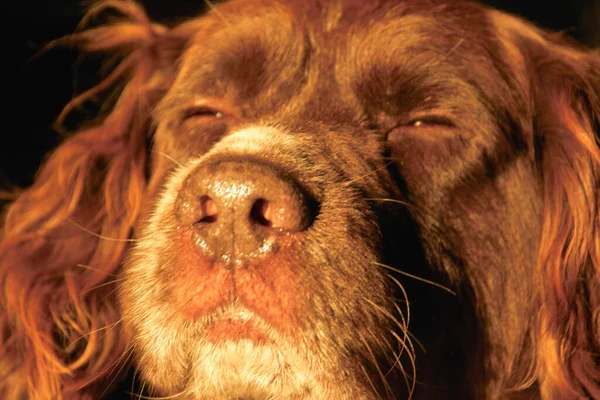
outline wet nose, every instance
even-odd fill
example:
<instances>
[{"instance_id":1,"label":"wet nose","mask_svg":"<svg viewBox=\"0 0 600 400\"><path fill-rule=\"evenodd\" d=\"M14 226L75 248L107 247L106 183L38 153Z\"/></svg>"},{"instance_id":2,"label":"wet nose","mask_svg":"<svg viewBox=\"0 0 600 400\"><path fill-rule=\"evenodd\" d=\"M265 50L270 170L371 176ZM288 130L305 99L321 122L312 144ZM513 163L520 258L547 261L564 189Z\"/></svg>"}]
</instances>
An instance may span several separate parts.
<instances>
[{"instance_id":1,"label":"wet nose","mask_svg":"<svg viewBox=\"0 0 600 400\"><path fill-rule=\"evenodd\" d=\"M277 250L278 242L282 235L288 235L303 231L310 226L315 215L316 203L300 186L296 181L276 168L268 165L251 161L237 160L207 164L195 170L184 182L176 200L176 217L180 225L193 227L194 232L193 239L194 245L203 256L212 261L221 260L239 263L267 255Z\"/></svg>"}]
</instances>

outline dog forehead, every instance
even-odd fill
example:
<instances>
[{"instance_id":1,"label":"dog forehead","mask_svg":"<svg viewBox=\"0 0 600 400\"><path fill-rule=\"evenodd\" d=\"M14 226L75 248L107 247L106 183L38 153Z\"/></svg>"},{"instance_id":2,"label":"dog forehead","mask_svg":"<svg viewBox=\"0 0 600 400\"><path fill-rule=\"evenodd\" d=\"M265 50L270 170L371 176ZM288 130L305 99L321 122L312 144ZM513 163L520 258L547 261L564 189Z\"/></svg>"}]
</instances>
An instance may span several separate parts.
<instances>
[{"instance_id":1,"label":"dog forehead","mask_svg":"<svg viewBox=\"0 0 600 400\"><path fill-rule=\"evenodd\" d=\"M432 104L450 93L465 93L464 71L468 70L473 86L487 86L487 81L492 80L494 67L480 56L486 45L476 31L482 27L486 9L471 3L410 0L406 1L376 1L372 2L342 1L270 2L234 0L221 5L212 12L198 19L198 30L182 57L176 81L159 108L189 103L200 97L207 99L224 99L249 110L245 117L256 120L267 116L275 118L289 117L298 121L306 119L354 122L364 120L365 105L376 106L370 112L407 110L426 99ZM476 102L475 87L466 87L467 103ZM395 102L399 107L386 107Z\"/></svg>"},{"instance_id":2,"label":"dog forehead","mask_svg":"<svg viewBox=\"0 0 600 400\"><path fill-rule=\"evenodd\" d=\"M486 9L477 4L468 2L408 0L376 0L368 2L352 0L262 1L234 0L226 2L206 15L199 17L198 32L190 42L181 71L186 76L213 55L241 59L258 63L281 61L292 54L307 58L329 57L345 61L343 56L359 41L382 50L435 47L442 51L451 49L456 43L455 38L476 42L475 37L483 37L487 18ZM244 58L249 53L253 58Z\"/></svg>"}]
</instances>

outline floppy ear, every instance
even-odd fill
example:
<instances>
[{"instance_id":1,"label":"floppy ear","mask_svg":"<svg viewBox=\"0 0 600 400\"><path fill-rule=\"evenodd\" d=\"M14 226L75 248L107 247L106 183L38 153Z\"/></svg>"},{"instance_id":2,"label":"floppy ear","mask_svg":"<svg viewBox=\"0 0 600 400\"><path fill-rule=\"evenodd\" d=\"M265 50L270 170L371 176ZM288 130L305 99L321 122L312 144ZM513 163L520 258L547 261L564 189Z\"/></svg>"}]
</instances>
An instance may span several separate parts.
<instances>
[{"instance_id":1,"label":"floppy ear","mask_svg":"<svg viewBox=\"0 0 600 400\"><path fill-rule=\"evenodd\" d=\"M123 84L118 101L101 122L74 133L52 154L39 173L32 187L27 190L8 208L0 238L0 398L60 398L78 393L77 398L92 392L94 383L102 380L99 393L106 390L112 374L117 374L128 343L119 327L120 318L114 290L119 280L115 277L129 244L132 228L138 216L146 185L145 170L147 159L145 145L149 122L149 109L173 77L175 60L194 29L185 24L171 30L150 22L141 7L130 1L110 0L98 3L88 12L89 17L109 8L127 17L119 21L75 34L66 40L81 45L87 52L115 52L125 56L104 81L69 103L60 118L83 102L118 83Z\"/></svg>"},{"instance_id":2,"label":"floppy ear","mask_svg":"<svg viewBox=\"0 0 600 400\"><path fill-rule=\"evenodd\" d=\"M537 349L538 377L543 399L600 398L600 135L600 54L576 49L559 38L554 38L528 27L520 30L520 46L525 56L525 63L531 70L527 75L533 77L530 83L535 106L534 127L536 138L537 163L542 184L543 198L543 222L540 243L537 275L541 306L535 334Z\"/></svg>"}]
</instances>

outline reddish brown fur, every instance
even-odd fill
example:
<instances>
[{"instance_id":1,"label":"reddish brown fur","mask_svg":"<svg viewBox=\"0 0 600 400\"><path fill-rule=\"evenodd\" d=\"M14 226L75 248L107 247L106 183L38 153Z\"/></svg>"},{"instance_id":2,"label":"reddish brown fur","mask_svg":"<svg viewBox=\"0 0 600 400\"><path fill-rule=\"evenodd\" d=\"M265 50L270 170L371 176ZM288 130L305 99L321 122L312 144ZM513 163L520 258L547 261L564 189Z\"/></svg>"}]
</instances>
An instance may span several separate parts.
<instances>
[{"instance_id":1,"label":"reddish brown fur","mask_svg":"<svg viewBox=\"0 0 600 400\"><path fill-rule=\"evenodd\" d=\"M141 7L126 0L98 2L90 16L112 7L125 16L125 20L85 31L70 38L86 51L126 54L106 80L68 104L60 119L84 101L124 81L118 101L103 120L70 136L48 159L33 185L7 209L0 238L0 398L13 399L101 398L117 388L132 365L149 393L174 394L174 383L151 366L136 313L153 311L135 303L134 288L146 284L163 288L165 299L173 292L187 319L217 308L232 275L216 268L212 282L210 266L182 261L194 258L171 233L155 233L165 243L158 256L165 260L156 282L139 282L121 271L131 269L139 255L124 264L134 242L152 235L141 234L166 185L173 185L170 171L213 148L231 133L253 126L276 126L292 133L313 165L309 168L285 153L264 157L316 193L321 207L314 227L291 238L277 257L255 266L255 274L240 275L255 283L239 293L258 309L276 332L284 332L295 347L330 356L340 372L336 382L347 398L487 398L600 399L600 56L513 17L463 1L312 1L283 2L238 0L170 29L150 22ZM227 115L226 124L188 123L177 119L199 92ZM185 297L194 287L222 282L212 295L216 305ZM253 299L266 276L268 297ZM183 347L192 339L182 324L178 331ZM310 332L309 326L330 326L330 332ZM411 278L408 274L435 282L447 290ZM147 137L153 135L154 149L146 149ZM258 335L256 341L270 343L270 337ZM209 272L197 275L198 265ZM410 124L421 117L421 127Z\"/></svg>"}]
</instances>

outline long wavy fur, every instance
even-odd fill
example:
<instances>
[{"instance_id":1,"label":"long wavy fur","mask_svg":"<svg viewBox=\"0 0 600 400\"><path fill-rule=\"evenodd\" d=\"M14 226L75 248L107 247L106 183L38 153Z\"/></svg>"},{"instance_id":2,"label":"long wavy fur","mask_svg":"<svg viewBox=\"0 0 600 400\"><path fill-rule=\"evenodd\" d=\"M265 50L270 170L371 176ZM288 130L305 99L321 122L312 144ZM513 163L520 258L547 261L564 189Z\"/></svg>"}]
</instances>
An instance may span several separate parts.
<instances>
[{"instance_id":1,"label":"long wavy fur","mask_svg":"<svg viewBox=\"0 0 600 400\"><path fill-rule=\"evenodd\" d=\"M542 396L548 399L589 398L600 399L600 141L600 57L593 53L589 55L568 51L544 49L545 54L537 58L538 80L538 116L537 133L544 147L541 163L543 188L544 214L539 256L538 277L541 294L541 304L536 336Z\"/></svg>"},{"instance_id":2,"label":"long wavy fur","mask_svg":"<svg viewBox=\"0 0 600 400\"><path fill-rule=\"evenodd\" d=\"M58 41L80 45L87 52L110 52L127 54L103 82L71 101L64 109L59 121L80 104L121 82L125 83L115 106L102 122L76 132L53 153L39 173L32 187L22 193L6 212L0 241L0 398L60 399L64 397L83 397L92 390L94 381L109 380L119 370L126 351L127 340L119 326L120 319L115 292L119 268L129 246L132 229L138 217L146 186L145 170L147 159L145 145L151 107L158 94L169 85L175 60L180 50L179 45L195 31L188 23L171 30L150 22L142 8L131 1L104 1L94 5L87 14L88 18L110 8L126 17L110 24L90 29Z\"/></svg>"}]
</instances>

